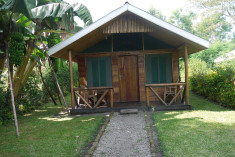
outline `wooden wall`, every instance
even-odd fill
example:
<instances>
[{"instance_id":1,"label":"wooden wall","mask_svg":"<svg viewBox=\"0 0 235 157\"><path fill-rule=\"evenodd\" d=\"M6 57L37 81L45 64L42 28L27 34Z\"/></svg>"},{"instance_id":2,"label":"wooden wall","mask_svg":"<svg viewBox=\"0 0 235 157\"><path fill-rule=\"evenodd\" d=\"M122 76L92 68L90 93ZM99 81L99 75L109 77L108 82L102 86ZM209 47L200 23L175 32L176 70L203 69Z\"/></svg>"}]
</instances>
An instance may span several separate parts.
<instances>
[{"instance_id":1,"label":"wooden wall","mask_svg":"<svg viewBox=\"0 0 235 157\"><path fill-rule=\"evenodd\" d=\"M172 53L172 72L173 82L177 82L179 78L179 58L178 53Z\"/></svg>"},{"instance_id":2,"label":"wooden wall","mask_svg":"<svg viewBox=\"0 0 235 157\"><path fill-rule=\"evenodd\" d=\"M139 79L138 77L139 83L139 100L144 102L145 100L146 102L145 79L145 61L144 54L148 51L139 51L137 52L131 52L131 55L135 55L138 56L138 67ZM111 55L112 63L112 81L114 96L114 102L119 102L120 100L120 96L119 91L120 93L119 84L119 74L118 61L119 55L123 54L122 53L118 53L120 54L110 52L109 54L104 54L107 55ZM172 72L173 82L175 82L178 80L179 76L179 60L178 53L172 51ZM79 81L82 85L83 83L85 78L86 80L86 68L85 57L87 57L83 55L78 57L78 63L79 77ZM162 98L163 96L164 88L156 88L154 89ZM159 101L156 96L155 97L151 91L149 91L150 95L150 101ZM154 51L151 51L151 53L154 53ZM97 56L99 55L95 54L93 55ZM87 55L90 56L92 55Z\"/></svg>"},{"instance_id":3,"label":"wooden wall","mask_svg":"<svg viewBox=\"0 0 235 157\"><path fill-rule=\"evenodd\" d=\"M104 28L103 27L103 32L104 34L121 33L125 33L142 32L153 32L153 28L152 27L137 16L130 15L126 14L127 15L123 15L116 20L114 21Z\"/></svg>"},{"instance_id":4,"label":"wooden wall","mask_svg":"<svg viewBox=\"0 0 235 157\"><path fill-rule=\"evenodd\" d=\"M145 87L145 61L144 54L139 54L138 57L138 61L139 77L139 93L140 91L139 95L140 101L144 101L146 100Z\"/></svg>"},{"instance_id":5,"label":"wooden wall","mask_svg":"<svg viewBox=\"0 0 235 157\"><path fill-rule=\"evenodd\" d=\"M87 86L86 77L86 61L85 56L80 56L82 57L78 57L77 60L78 65L79 79L79 84L85 86Z\"/></svg>"},{"instance_id":6,"label":"wooden wall","mask_svg":"<svg viewBox=\"0 0 235 157\"><path fill-rule=\"evenodd\" d=\"M119 75L118 68L119 70L118 65L118 56L112 56L112 80L114 96L113 95L114 102L118 102L120 101L120 97L119 90L120 92L119 87Z\"/></svg>"}]
</instances>

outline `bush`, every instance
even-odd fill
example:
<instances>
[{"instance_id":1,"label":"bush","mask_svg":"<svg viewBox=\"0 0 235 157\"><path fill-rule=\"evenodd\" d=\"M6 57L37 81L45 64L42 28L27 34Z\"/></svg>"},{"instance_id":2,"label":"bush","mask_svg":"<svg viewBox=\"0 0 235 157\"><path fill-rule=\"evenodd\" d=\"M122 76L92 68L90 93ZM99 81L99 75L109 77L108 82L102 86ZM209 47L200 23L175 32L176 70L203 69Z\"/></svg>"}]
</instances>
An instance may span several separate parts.
<instances>
[{"instance_id":1,"label":"bush","mask_svg":"<svg viewBox=\"0 0 235 157\"><path fill-rule=\"evenodd\" d=\"M188 66L189 68L188 74L189 72L189 77L193 76L193 75L201 73L200 74L208 73L210 70L210 68L208 68L207 63L204 61L198 58L189 58ZM181 59L180 60L180 66L179 64L180 70L180 75L181 81L185 81L185 69L184 62L183 58Z\"/></svg>"},{"instance_id":2,"label":"bush","mask_svg":"<svg viewBox=\"0 0 235 157\"><path fill-rule=\"evenodd\" d=\"M25 87L22 89L21 89L17 98L16 100L15 98L15 105L17 113L18 114L23 114L31 111L32 110L33 110L42 104L40 100L41 100L42 94L43 94L41 88L41 80L39 76L35 73L32 73L26 83ZM8 122L6 121L13 119L13 113L11 105L11 98L9 90L7 90L7 80L5 80L0 83L0 125L5 124ZM4 81L5 83L5 84L3 83Z\"/></svg>"},{"instance_id":3,"label":"bush","mask_svg":"<svg viewBox=\"0 0 235 157\"><path fill-rule=\"evenodd\" d=\"M190 86L192 90L199 94L203 95L207 97L211 100L221 103L224 106L235 108L235 87L234 83L235 79L235 69L234 60L230 61L219 64L215 66L212 71L206 74L200 73L194 74L194 75L190 77Z\"/></svg>"},{"instance_id":4,"label":"bush","mask_svg":"<svg viewBox=\"0 0 235 157\"><path fill-rule=\"evenodd\" d=\"M41 86L41 79L39 75L35 73L32 73L28 79L26 84L24 88L22 89L21 90L17 99L17 104L16 108L18 112L19 113L21 114L29 112L37 108L42 104L41 100L43 92L42 93Z\"/></svg>"},{"instance_id":5,"label":"bush","mask_svg":"<svg viewBox=\"0 0 235 157\"><path fill-rule=\"evenodd\" d=\"M10 103L9 99L10 101L10 94L6 91L4 89L1 85L0 88L0 125L5 124L6 124L7 121L13 118L13 115L11 111Z\"/></svg>"},{"instance_id":6,"label":"bush","mask_svg":"<svg viewBox=\"0 0 235 157\"><path fill-rule=\"evenodd\" d=\"M63 92L64 96L68 95L70 92L71 87L70 86L70 73L68 64L65 64L63 68L59 68L56 74L57 74L57 78L60 86ZM48 72L47 72L44 77L47 85L49 88L54 98L58 97L56 92L57 92L56 88L54 84L54 81L51 74L50 70L48 68ZM78 74L77 65L75 64L73 64L73 74L74 86L77 86L78 88ZM46 101L50 99L46 89L43 84L43 93L44 97L43 101Z\"/></svg>"}]
</instances>

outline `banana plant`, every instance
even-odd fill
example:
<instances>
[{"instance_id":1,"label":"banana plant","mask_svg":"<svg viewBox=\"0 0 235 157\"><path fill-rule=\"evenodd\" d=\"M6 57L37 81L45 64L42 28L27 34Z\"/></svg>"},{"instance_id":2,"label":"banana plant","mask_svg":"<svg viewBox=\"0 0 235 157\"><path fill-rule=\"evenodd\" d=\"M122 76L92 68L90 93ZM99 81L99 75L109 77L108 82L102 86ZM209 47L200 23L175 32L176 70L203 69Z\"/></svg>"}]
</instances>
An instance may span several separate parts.
<instances>
[{"instance_id":1,"label":"banana plant","mask_svg":"<svg viewBox=\"0 0 235 157\"><path fill-rule=\"evenodd\" d=\"M29 76L36 64L36 60L30 59L35 49L40 43L40 38L46 34L52 32L68 32L76 27L75 23L74 18L78 17L87 25L91 24L92 20L91 15L88 9L82 4L78 3L70 4L61 0L54 0L50 1L46 0L0 0L0 20L1 24L0 29L0 43L5 43L1 41L9 42L10 36L13 31L21 31L24 35L27 42L27 52L23 60L23 65L18 67L13 78L13 85L15 97L17 97L19 91L25 84ZM0 50L3 52L10 48L4 45L0 45ZM4 53L1 53L0 56L1 63L5 62ZM0 68L5 67L0 64Z\"/></svg>"}]
</instances>

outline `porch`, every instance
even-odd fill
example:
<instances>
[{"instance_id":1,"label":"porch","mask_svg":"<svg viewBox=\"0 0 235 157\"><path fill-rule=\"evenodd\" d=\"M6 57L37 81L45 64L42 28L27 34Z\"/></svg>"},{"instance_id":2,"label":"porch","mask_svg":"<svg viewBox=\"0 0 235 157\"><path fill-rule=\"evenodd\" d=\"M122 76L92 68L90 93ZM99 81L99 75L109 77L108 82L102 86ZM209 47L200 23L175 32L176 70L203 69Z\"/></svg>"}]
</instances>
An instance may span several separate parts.
<instances>
[{"instance_id":1,"label":"porch","mask_svg":"<svg viewBox=\"0 0 235 157\"><path fill-rule=\"evenodd\" d=\"M74 109L70 110L71 114L92 113L106 112L115 111L120 111L120 109L135 109L147 111L151 111L180 110L186 110L191 109L191 105L186 105L184 104L185 92L185 86L186 87L184 82L183 82L178 83L155 84L149 84L145 85L146 89L146 102L141 101L125 102L113 102L113 88L111 87L99 87L77 88L73 88L75 101L76 104ZM164 87L165 91L168 87L174 87L176 90L174 95L173 96L172 94L170 99L165 99L158 93L153 89L158 88L162 88L160 87ZM159 99L159 101L150 101L150 92L152 92L157 99ZM90 95L85 95L85 93L90 93Z\"/></svg>"},{"instance_id":2,"label":"porch","mask_svg":"<svg viewBox=\"0 0 235 157\"><path fill-rule=\"evenodd\" d=\"M130 102L114 103L114 104L113 108L109 107L101 108L91 108L93 109L87 108L82 109L74 108L76 109L71 109L70 112L71 115L84 114L100 113L111 112L120 112L121 109L136 109L144 111L152 111L150 112L156 111L154 112L161 111L173 111L186 110L190 110L192 109L191 105L186 105L179 102L173 104L169 106L166 106L159 101L154 101L156 102L150 102L150 106L148 107L146 103L147 102Z\"/></svg>"}]
</instances>

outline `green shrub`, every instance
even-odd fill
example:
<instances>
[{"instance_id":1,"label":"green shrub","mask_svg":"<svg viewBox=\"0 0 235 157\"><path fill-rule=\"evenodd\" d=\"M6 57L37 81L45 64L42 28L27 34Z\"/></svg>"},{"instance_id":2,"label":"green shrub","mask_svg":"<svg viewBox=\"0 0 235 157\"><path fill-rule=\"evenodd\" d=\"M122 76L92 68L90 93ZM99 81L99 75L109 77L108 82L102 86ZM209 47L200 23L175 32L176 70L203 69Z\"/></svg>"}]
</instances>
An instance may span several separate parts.
<instances>
[{"instance_id":1,"label":"green shrub","mask_svg":"<svg viewBox=\"0 0 235 157\"><path fill-rule=\"evenodd\" d=\"M9 99L10 101L10 94L6 91L4 89L1 85L0 88L0 125L5 124L6 124L7 121L13 118L13 115L11 111L10 103Z\"/></svg>"},{"instance_id":2,"label":"green shrub","mask_svg":"<svg viewBox=\"0 0 235 157\"><path fill-rule=\"evenodd\" d=\"M30 112L30 111L35 109L39 106L43 104L42 103L41 101L43 93L41 89L41 79L39 75L35 73L32 73L28 79L24 88L22 89L21 90L16 102L17 104L16 108L18 113L22 114L25 113Z\"/></svg>"},{"instance_id":3,"label":"green shrub","mask_svg":"<svg viewBox=\"0 0 235 157\"><path fill-rule=\"evenodd\" d=\"M59 68L56 74L57 76L58 81L61 88L63 92L64 96L69 94L70 92L70 73L68 64L64 64L64 66L63 68ZM51 74L50 70L48 68L48 72L44 75L46 83L49 88L51 92L55 99L56 98L57 98L56 88L54 84L54 81ZM73 74L74 86L78 87L78 73L77 66L75 63L73 66ZM43 84L43 92L44 98L43 100L44 102L49 100L50 99L46 89Z\"/></svg>"},{"instance_id":4,"label":"green shrub","mask_svg":"<svg viewBox=\"0 0 235 157\"><path fill-rule=\"evenodd\" d=\"M188 71L189 73L189 77L193 76L195 74L204 74L210 72L210 68L208 68L207 63L204 61L198 58L189 58L189 64L188 62L189 71ZM180 66L180 73L181 81L184 81L185 79L185 69L184 62L183 58L181 58L179 64L180 62L179 68Z\"/></svg>"},{"instance_id":5,"label":"green shrub","mask_svg":"<svg viewBox=\"0 0 235 157\"><path fill-rule=\"evenodd\" d=\"M224 106L235 108L235 88L234 84L235 78L235 69L234 60L232 61L226 62L219 64L218 64L212 69L214 70L206 74L200 73L194 74L194 75L190 77L190 85L191 89L199 94L206 96L209 99L220 103Z\"/></svg>"}]
</instances>

